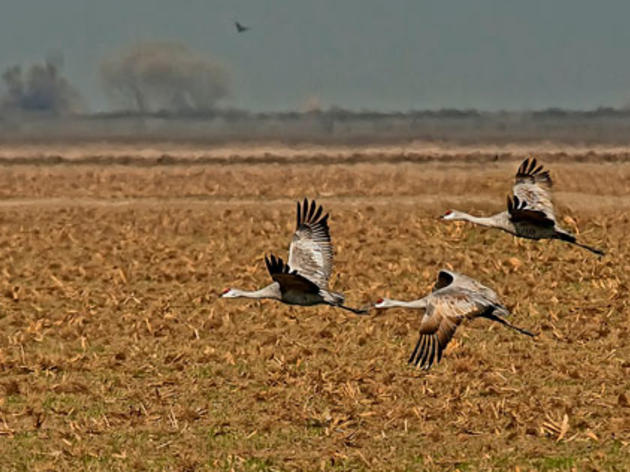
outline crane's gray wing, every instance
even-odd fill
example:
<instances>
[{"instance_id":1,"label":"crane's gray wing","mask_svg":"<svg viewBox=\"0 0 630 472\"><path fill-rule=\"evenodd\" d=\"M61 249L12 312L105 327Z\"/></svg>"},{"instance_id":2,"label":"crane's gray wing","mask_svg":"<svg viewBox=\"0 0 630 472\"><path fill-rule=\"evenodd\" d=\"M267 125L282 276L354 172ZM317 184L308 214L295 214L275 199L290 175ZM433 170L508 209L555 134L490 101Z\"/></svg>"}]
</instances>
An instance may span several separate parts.
<instances>
[{"instance_id":1,"label":"crane's gray wing","mask_svg":"<svg viewBox=\"0 0 630 472\"><path fill-rule=\"evenodd\" d=\"M441 269L438 274L438 276L433 288L433 292L450 286L463 288L474 292L478 292L492 302L499 305L501 303L497 294L493 290L474 279L466 275L445 269Z\"/></svg>"},{"instance_id":2,"label":"crane's gray wing","mask_svg":"<svg viewBox=\"0 0 630 472\"><path fill-rule=\"evenodd\" d=\"M521 215L525 218L531 217L535 220L536 216L531 213L536 211L538 215L542 214L548 220L555 221L555 217L551 194L552 180L548 171L544 169L542 165L538 165L535 158L528 158L522 162L516 174L513 189L514 198L523 204L529 213Z\"/></svg>"},{"instance_id":3,"label":"crane's gray wing","mask_svg":"<svg viewBox=\"0 0 630 472\"><path fill-rule=\"evenodd\" d=\"M307 293L319 293L319 287L309 280L298 273L298 271L294 270L280 258L276 258L272 253L268 259L265 255L265 262L269 273L274 281L280 285L280 289L282 293L293 291Z\"/></svg>"},{"instance_id":4,"label":"crane's gray wing","mask_svg":"<svg viewBox=\"0 0 630 472\"><path fill-rule=\"evenodd\" d=\"M555 227L555 217L549 215L541 210L536 210L529 208L526 202L521 200L515 195L513 197L507 196L507 208L510 220L515 224L520 223L527 223L542 227Z\"/></svg>"},{"instance_id":5,"label":"crane's gray wing","mask_svg":"<svg viewBox=\"0 0 630 472\"><path fill-rule=\"evenodd\" d=\"M333 249L328 226L328 214L322 216L322 207L316 205L315 201L309 203L307 199L297 205L297 227L290 245L288 263L290 267L322 289L327 289L329 280L332 270Z\"/></svg>"},{"instance_id":6,"label":"crane's gray wing","mask_svg":"<svg viewBox=\"0 0 630 472\"><path fill-rule=\"evenodd\" d=\"M432 294L429 299L426 311L422 319L419 332L419 338L408 362L416 366L427 370L433 365L440 361L444 350L452 338L459 324L466 318L473 318L485 312L493 303L482 296L469 290L456 287L442 289Z\"/></svg>"}]
</instances>

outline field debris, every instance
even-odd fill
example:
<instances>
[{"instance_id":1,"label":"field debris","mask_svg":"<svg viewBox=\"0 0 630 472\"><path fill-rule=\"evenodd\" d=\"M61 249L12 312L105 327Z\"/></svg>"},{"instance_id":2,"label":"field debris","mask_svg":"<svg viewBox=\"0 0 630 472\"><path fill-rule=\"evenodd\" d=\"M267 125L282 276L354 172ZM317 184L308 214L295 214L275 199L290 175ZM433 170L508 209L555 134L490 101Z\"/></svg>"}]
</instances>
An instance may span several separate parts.
<instances>
[{"instance_id":1,"label":"field debris","mask_svg":"<svg viewBox=\"0 0 630 472\"><path fill-rule=\"evenodd\" d=\"M624 470L630 468L630 304L628 294L630 283L630 164L601 165L594 161L559 160L552 166L556 203L568 227L576 223L581 235L608 252L601 260L556 241L517 241L509 235L470 226L442 224L436 217L452 206L482 215L498 209L509 188L504 177L524 155L501 162L452 162L277 165L273 164L133 166L83 165L10 165L0 172L0 358L0 470L484 470ZM418 336L419 312L400 309L358 317L330 307L294 307L266 301L222 300L217 297L230 284L250 290L266 282L265 251L286 251L286 220L294 221L294 202L307 196L325 204L336 249L332 283L354 307L375 302L375 296L423 296L441 266L467 274L494 288L511 312L510 321L540 334L534 341L479 318L461 327L439 365L427 372L407 368L407 358Z\"/></svg>"}]
</instances>

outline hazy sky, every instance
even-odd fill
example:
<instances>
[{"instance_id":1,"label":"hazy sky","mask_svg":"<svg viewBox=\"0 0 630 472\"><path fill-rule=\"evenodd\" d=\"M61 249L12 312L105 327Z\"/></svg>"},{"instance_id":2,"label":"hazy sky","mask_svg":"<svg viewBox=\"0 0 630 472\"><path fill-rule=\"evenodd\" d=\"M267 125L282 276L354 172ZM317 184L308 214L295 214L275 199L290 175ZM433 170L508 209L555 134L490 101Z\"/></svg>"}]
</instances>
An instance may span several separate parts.
<instances>
[{"instance_id":1,"label":"hazy sky","mask_svg":"<svg viewBox=\"0 0 630 472\"><path fill-rule=\"evenodd\" d=\"M197 50L209 52L228 67L233 73L233 95L224 105L260 110L298 109L314 98L324 106L335 105L357 109L404 110L449 107L487 109L528 109L549 107L586 108L627 105L630 101L630 2L579 0L460 0L311 0L183 0L0 0L0 67L38 60L57 50L64 54L66 75L79 88L93 111L109 107L99 77L99 63L106 54L140 40L178 40ZM232 21L237 20L254 28L244 34L236 34Z\"/></svg>"}]
</instances>

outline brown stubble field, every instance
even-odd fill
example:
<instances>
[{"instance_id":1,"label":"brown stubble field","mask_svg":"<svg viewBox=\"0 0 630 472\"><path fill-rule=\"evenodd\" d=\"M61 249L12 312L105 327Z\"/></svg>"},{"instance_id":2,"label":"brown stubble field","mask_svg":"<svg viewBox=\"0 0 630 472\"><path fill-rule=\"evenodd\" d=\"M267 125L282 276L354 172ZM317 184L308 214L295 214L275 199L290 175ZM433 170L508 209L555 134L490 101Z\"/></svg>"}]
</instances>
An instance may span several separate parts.
<instances>
[{"instance_id":1,"label":"brown stubble field","mask_svg":"<svg viewBox=\"0 0 630 472\"><path fill-rule=\"evenodd\" d=\"M630 286L630 162L599 163L596 155L588 159L542 157L553 173L559 218L585 242L607 249L604 259L560 242L517 241L507 234L436 220L445 209L453 207L479 214L501 210L522 154L503 158L437 159L410 164L381 160L353 163L326 162L136 165L99 164L5 165L0 172L0 470L600 470L627 470L630 466L630 362L628 290ZM336 256L332 288L346 293L348 304L359 306L383 296L414 299L428 291L440 266L466 273L495 288L513 312L512 322L541 334L533 340L481 319L461 327L439 366L426 373L405 365L416 339L420 313L397 309L359 317L327 307L296 308L269 301L218 300L223 287L258 288L269 283L262 258L271 251L284 257L295 222L295 199L317 198L331 214L330 223Z\"/></svg>"}]
</instances>

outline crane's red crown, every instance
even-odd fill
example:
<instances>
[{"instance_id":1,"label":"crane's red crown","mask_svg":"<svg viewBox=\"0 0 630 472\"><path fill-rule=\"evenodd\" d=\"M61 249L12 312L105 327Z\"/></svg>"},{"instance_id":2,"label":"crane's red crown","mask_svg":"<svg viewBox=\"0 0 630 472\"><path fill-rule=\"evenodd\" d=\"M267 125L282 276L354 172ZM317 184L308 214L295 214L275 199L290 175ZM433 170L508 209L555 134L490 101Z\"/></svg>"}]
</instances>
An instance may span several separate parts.
<instances>
[{"instance_id":1,"label":"crane's red crown","mask_svg":"<svg viewBox=\"0 0 630 472\"><path fill-rule=\"evenodd\" d=\"M444 214L444 216L450 215L452 212L452 210L447 210Z\"/></svg>"},{"instance_id":2,"label":"crane's red crown","mask_svg":"<svg viewBox=\"0 0 630 472\"><path fill-rule=\"evenodd\" d=\"M378 304L383 303L384 301L384 299L383 298L379 298L376 302Z\"/></svg>"},{"instance_id":3,"label":"crane's red crown","mask_svg":"<svg viewBox=\"0 0 630 472\"><path fill-rule=\"evenodd\" d=\"M230 291L230 288L226 288L222 291L222 295L223 295Z\"/></svg>"}]
</instances>

